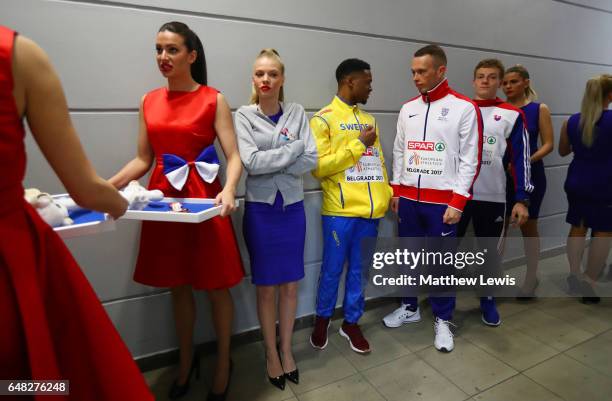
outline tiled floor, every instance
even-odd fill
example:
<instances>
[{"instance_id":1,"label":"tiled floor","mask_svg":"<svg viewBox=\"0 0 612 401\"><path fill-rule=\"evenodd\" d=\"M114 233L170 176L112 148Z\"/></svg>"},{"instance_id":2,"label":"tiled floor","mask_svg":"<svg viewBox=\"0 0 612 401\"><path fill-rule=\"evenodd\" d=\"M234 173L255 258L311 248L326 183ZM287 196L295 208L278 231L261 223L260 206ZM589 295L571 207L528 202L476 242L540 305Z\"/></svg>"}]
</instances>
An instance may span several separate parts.
<instances>
[{"instance_id":1,"label":"tiled floor","mask_svg":"<svg viewBox=\"0 0 612 401\"><path fill-rule=\"evenodd\" d=\"M595 401L612 399L612 298L603 298L600 305L583 305L575 298L543 298L527 303L518 303L513 300L503 300L498 304L504 323L495 329L481 324L477 298L463 295L458 300L455 320L459 326L456 330L455 350L447 355L433 349L433 330L430 308L424 306L421 322L394 329L385 328L379 320L394 307L387 306L368 311L362 319L363 329L372 346L372 353L365 356L352 352L347 343L337 332L341 321L334 321L330 329L330 344L324 351L314 350L307 341L311 329L296 331L294 350L301 377L300 385L291 384L283 392L271 386L265 379L263 349L261 342L238 347L232 351L235 368L228 400L247 401L281 400L302 401L380 401L384 400L455 401ZM174 366L149 372L145 376L159 400L166 400L166 394L174 375ZM186 400L205 400L213 358L203 360L203 378L195 383Z\"/></svg>"}]
</instances>

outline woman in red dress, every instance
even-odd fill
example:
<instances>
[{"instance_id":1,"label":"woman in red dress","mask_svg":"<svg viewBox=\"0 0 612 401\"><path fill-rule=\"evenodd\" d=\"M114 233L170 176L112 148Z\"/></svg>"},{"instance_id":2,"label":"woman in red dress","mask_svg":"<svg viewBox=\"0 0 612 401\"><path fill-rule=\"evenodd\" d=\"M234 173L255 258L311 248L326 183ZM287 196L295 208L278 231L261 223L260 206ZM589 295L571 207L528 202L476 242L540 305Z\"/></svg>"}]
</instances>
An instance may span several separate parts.
<instances>
[{"instance_id":1,"label":"woman in red dress","mask_svg":"<svg viewBox=\"0 0 612 401\"><path fill-rule=\"evenodd\" d=\"M137 156L109 180L115 187L120 188L132 180L140 178L154 165L149 185L149 189L159 189L168 197L215 198L217 204L223 204L221 216L198 224L163 222L143 222L140 248L134 279L140 283L157 287L171 287L175 320L179 342L180 360L178 377L170 390L169 398L176 399L187 393L191 374L200 365L193 351L193 334L196 312L192 289L206 290L212 306L212 315L218 341L218 355L215 374L209 400L225 399L230 373L230 339L233 314L233 304L229 288L239 283L245 275L230 219L224 217L234 210L235 189L242 171L230 110L222 94L206 85L206 66L203 49L199 39L184 23L172 22L163 25L158 32L156 40L157 62L162 75L167 78L167 87L158 88L143 96L140 107L140 119ZM214 175L202 174L194 163L203 158L212 163L216 156L213 143L217 137L227 160L226 184L224 188ZM182 180L177 178L177 164L183 166Z\"/></svg>"},{"instance_id":2,"label":"woman in red dress","mask_svg":"<svg viewBox=\"0 0 612 401\"><path fill-rule=\"evenodd\" d=\"M0 270L0 380L69 380L69 396L3 396L2 400L103 400L113 401L154 400L140 372L82 272L63 242L52 229L25 200L22 182L25 170L24 115L40 149L74 200L83 207L105 212L116 218L125 212L127 204L114 188L97 175L86 157L70 120L61 84L46 55L35 43L0 25L0 172Z\"/></svg>"}]
</instances>

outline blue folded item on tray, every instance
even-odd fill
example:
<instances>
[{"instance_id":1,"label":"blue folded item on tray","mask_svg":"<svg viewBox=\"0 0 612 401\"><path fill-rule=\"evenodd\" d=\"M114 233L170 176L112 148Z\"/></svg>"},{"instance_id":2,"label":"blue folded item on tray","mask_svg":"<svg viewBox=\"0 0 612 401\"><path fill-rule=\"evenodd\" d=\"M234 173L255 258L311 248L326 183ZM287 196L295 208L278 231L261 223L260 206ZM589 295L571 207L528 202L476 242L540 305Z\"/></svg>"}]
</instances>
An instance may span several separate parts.
<instances>
[{"instance_id":1,"label":"blue folded item on tray","mask_svg":"<svg viewBox=\"0 0 612 401\"><path fill-rule=\"evenodd\" d=\"M69 217L74 221L74 225L87 223L104 221L105 219L104 213L83 209L77 209L69 214Z\"/></svg>"},{"instance_id":2,"label":"blue folded item on tray","mask_svg":"<svg viewBox=\"0 0 612 401\"><path fill-rule=\"evenodd\" d=\"M155 202L150 202L148 206L143 209L143 211L154 212L167 212L171 211L170 205L172 202L157 201ZM204 211L211 208L216 205L209 203L194 203L184 202L186 203L181 203L183 208L187 209L191 213L196 213Z\"/></svg>"}]
</instances>

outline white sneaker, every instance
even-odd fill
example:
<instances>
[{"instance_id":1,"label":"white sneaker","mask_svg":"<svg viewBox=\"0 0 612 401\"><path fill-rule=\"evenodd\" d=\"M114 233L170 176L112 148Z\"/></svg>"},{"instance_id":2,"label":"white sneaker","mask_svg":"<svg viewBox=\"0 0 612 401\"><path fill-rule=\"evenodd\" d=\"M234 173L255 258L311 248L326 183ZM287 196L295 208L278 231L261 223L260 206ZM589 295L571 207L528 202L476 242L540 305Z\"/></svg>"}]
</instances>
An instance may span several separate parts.
<instances>
[{"instance_id":1,"label":"white sneaker","mask_svg":"<svg viewBox=\"0 0 612 401\"><path fill-rule=\"evenodd\" d=\"M454 347L453 333L451 331L449 326L453 324L449 321L443 320L436 317L434 324L435 337L434 341L434 345L437 350L443 352L451 352Z\"/></svg>"},{"instance_id":2,"label":"white sneaker","mask_svg":"<svg viewBox=\"0 0 612 401\"><path fill-rule=\"evenodd\" d=\"M417 307L416 311L412 311L409 309L409 305L403 304L398 308L390 313L383 318L383 322L386 327L392 328L396 328L406 323L410 323L417 322L421 320L420 311L418 307Z\"/></svg>"}]
</instances>

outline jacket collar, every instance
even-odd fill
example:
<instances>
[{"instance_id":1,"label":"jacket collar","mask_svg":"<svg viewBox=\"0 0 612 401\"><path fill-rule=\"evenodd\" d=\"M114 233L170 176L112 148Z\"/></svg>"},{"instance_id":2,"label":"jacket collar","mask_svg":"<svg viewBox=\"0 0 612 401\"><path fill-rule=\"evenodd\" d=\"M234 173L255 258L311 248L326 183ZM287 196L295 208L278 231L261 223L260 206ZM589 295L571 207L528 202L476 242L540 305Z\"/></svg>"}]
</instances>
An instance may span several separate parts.
<instances>
[{"instance_id":1,"label":"jacket collar","mask_svg":"<svg viewBox=\"0 0 612 401\"><path fill-rule=\"evenodd\" d=\"M332 103L333 106L345 110L355 111L359 109L359 107L357 104L353 105L351 105L347 103L342 99L338 96L336 95L333 100Z\"/></svg>"},{"instance_id":2,"label":"jacket collar","mask_svg":"<svg viewBox=\"0 0 612 401\"><path fill-rule=\"evenodd\" d=\"M490 107L497 106L505 102L497 96L495 99L478 100L476 99L472 100L480 107Z\"/></svg>"},{"instance_id":3,"label":"jacket collar","mask_svg":"<svg viewBox=\"0 0 612 401\"><path fill-rule=\"evenodd\" d=\"M437 86L423 94L421 94L422 100L425 102L433 102L438 100L444 97L451 92L451 88L449 86L446 78L441 82Z\"/></svg>"}]
</instances>

